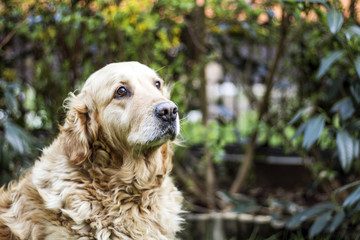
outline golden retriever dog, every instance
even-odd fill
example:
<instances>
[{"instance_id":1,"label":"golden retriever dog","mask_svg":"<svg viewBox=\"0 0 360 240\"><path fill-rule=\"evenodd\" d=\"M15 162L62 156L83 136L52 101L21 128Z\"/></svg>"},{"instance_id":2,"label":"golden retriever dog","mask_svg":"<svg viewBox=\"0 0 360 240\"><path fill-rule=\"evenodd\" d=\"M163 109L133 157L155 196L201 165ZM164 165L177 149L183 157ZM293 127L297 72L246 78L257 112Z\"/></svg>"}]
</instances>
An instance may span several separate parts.
<instances>
[{"instance_id":1,"label":"golden retriever dog","mask_svg":"<svg viewBox=\"0 0 360 240\"><path fill-rule=\"evenodd\" d=\"M182 196L173 183L169 175L172 168L172 152L169 146L179 132L178 107L169 100L163 81L153 70L137 62L126 62L109 64L89 77L78 95L71 94L66 102L67 116L58 136L49 147L45 148L41 157L34 165L20 180L0 189L0 239L32 239L36 240L77 239L145 239L150 240L175 239L176 232L180 230Z\"/></svg>"}]
</instances>

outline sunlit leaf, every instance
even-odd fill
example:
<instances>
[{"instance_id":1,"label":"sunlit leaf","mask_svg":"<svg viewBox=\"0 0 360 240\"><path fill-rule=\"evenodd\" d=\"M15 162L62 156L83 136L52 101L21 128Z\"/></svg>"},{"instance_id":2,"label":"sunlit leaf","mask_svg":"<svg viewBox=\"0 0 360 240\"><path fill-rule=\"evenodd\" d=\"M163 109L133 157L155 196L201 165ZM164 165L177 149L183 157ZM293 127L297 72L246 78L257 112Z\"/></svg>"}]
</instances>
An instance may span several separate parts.
<instances>
[{"instance_id":1,"label":"sunlit leaf","mask_svg":"<svg viewBox=\"0 0 360 240\"><path fill-rule=\"evenodd\" d=\"M337 102L331 109L332 112L339 112L340 116L342 120L346 120L352 116L355 111L351 98L347 97Z\"/></svg>"},{"instance_id":2,"label":"sunlit leaf","mask_svg":"<svg viewBox=\"0 0 360 240\"><path fill-rule=\"evenodd\" d=\"M335 206L334 204L330 202L328 202L324 203L318 204L292 216L286 223L286 227L292 229L296 228L296 227L300 226L301 223L325 211L330 210L335 208Z\"/></svg>"},{"instance_id":3,"label":"sunlit leaf","mask_svg":"<svg viewBox=\"0 0 360 240\"><path fill-rule=\"evenodd\" d=\"M344 53L344 51L339 51L341 50L332 52L326 57L321 60L320 68L319 69L316 76L317 78L321 78L327 71L334 62L342 57Z\"/></svg>"},{"instance_id":4,"label":"sunlit leaf","mask_svg":"<svg viewBox=\"0 0 360 240\"><path fill-rule=\"evenodd\" d=\"M28 153L30 152L30 137L23 129L16 125L8 121L4 124L5 132L5 139L7 140L14 150L21 154Z\"/></svg>"},{"instance_id":5,"label":"sunlit leaf","mask_svg":"<svg viewBox=\"0 0 360 240\"><path fill-rule=\"evenodd\" d=\"M357 143L352 139L346 130L344 130L337 132L336 138L338 151L339 157L340 162L343 169L346 173L350 169L354 154L354 146L359 143Z\"/></svg>"},{"instance_id":6,"label":"sunlit leaf","mask_svg":"<svg viewBox=\"0 0 360 240\"><path fill-rule=\"evenodd\" d=\"M329 227L328 226L328 231L333 232L340 226L343 221L345 217L345 212L342 210L344 209L340 209L333 218L331 223Z\"/></svg>"},{"instance_id":7,"label":"sunlit leaf","mask_svg":"<svg viewBox=\"0 0 360 240\"><path fill-rule=\"evenodd\" d=\"M342 13L337 11L337 10L333 8L329 8L331 9L328 9L327 19L329 28L331 33L333 34L337 33L340 29L343 23L343 17Z\"/></svg>"},{"instance_id":8,"label":"sunlit leaf","mask_svg":"<svg viewBox=\"0 0 360 240\"><path fill-rule=\"evenodd\" d=\"M305 149L309 149L316 141L320 136L323 131L325 122L325 117L321 115L318 115L309 120L309 121L306 126L304 134L303 144L302 145Z\"/></svg>"},{"instance_id":9,"label":"sunlit leaf","mask_svg":"<svg viewBox=\"0 0 360 240\"><path fill-rule=\"evenodd\" d=\"M357 203L358 201L359 203L360 197L360 186L346 198L343 204L344 207L350 207Z\"/></svg>"},{"instance_id":10,"label":"sunlit leaf","mask_svg":"<svg viewBox=\"0 0 360 240\"><path fill-rule=\"evenodd\" d=\"M312 238L316 235L323 231L327 225L327 224L331 218L331 215L332 211L328 211L319 216L312 225L309 231L309 237Z\"/></svg>"}]
</instances>

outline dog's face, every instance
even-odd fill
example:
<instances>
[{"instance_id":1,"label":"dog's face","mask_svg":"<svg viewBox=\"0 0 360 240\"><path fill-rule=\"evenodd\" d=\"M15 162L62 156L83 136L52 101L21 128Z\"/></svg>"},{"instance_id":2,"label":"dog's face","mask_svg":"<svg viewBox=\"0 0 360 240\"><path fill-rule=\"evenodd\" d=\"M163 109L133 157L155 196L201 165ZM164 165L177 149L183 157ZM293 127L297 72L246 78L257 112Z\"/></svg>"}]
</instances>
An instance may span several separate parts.
<instances>
[{"instance_id":1,"label":"dog's face","mask_svg":"<svg viewBox=\"0 0 360 240\"><path fill-rule=\"evenodd\" d=\"M167 93L162 79L151 69L144 65L134 62L129 62L125 63L117 63L108 65L91 76L85 84L84 89L91 88L95 103L97 105L99 116L99 123L107 135L111 137L114 142L118 141L130 147L146 148L160 145L171 139L173 140L179 132L179 126L178 109L176 105L167 98Z\"/></svg>"},{"instance_id":2,"label":"dog's face","mask_svg":"<svg viewBox=\"0 0 360 240\"><path fill-rule=\"evenodd\" d=\"M88 134L95 134L96 130L91 131L92 125L96 124L101 130L105 137L115 145L119 145L123 148L143 150L157 147L165 143L166 141L175 139L179 132L179 124L178 109L176 105L168 99L168 95L162 79L157 75L155 71L142 64L135 62L127 62L123 63L113 63L99 70L90 76L79 95L75 96L86 105L88 115L85 120Z\"/></svg>"}]
</instances>

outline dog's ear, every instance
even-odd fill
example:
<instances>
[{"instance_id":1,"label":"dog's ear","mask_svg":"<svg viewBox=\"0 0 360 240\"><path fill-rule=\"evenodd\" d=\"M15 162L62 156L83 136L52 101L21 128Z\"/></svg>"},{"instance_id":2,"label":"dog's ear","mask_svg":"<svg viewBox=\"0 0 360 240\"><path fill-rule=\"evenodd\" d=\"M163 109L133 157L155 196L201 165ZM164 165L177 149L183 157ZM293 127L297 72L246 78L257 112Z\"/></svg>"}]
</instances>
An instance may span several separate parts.
<instances>
[{"instance_id":1,"label":"dog's ear","mask_svg":"<svg viewBox=\"0 0 360 240\"><path fill-rule=\"evenodd\" d=\"M72 93L65 101L65 108L67 108L67 114L64 125L61 129L63 134L64 148L65 153L68 157L71 163L78 165L83 162L91 156L92 149L91 148L92 144L96 138L98 130L98 125L96 121L96 117L97 111L94 103L92 99L84 89L80 94L76 96Z\"/></svg>"}]
</instances>

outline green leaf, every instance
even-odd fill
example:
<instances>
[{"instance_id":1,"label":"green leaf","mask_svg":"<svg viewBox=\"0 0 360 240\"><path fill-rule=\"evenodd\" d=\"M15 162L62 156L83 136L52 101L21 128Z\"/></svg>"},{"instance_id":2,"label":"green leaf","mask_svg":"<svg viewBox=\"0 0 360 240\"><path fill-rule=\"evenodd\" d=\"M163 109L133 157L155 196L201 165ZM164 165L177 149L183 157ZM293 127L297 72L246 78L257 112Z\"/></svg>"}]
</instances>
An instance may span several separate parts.
<instances>
[{"instance_id":1,"label":"green leaf","mask_svg":"<svg viewBox=\"0 0 360 240\"><path fill-rule=\"evenodd\" d=\"M359 36L360 36L360 27L356 25L353 25L348 28L355 34Z\"/></svg>"},{"instance_id":2,"label":"green leaf","mask_svg":"<svg viewBox=\"0 0 360 240\"><path fill-rule=\"evenodd\" d=\"M303 222L325 211L330 210L335 208L335 205L331 202L327 202L319 204L318 204L303 211L296 214L289 219L286 223L286 227L290 229L293 229L297 227Z\"/></svg>"},{"instance_id":3,"label":"green leaf","mask_svg":"<svg viewBox=\"0 0 360 240\"><path fill-rule=\"evenodd\" d=\"M325 117L321 115L318 115L309 120L309 121L306 126L304 134L303 144L302 145L305 149L309 149L315 142L320 136L323 131L325 122Z\"/></svg>"},{"instance_id":4,"label":"green leaf","mask_svg":"<svg viewBox=\"0 0 360 240\"><path fill-rule=\"evenodd\" d=\"M5 99L5 103L8 110L13 113L17 113L18 109L18 103L15 97L9 89L10 88L6 88L4 93Z\"/></svg>"},{"instance_id":5,"label":"green leaf","mask_svg":"<svg viewBox=\"0 0 360 240\"><path fill-rule=\"evenodd\" d=\"M12 123L8 121L4 123L5 133L5 138L9 143L15 151L21 154L30 153L30 136L21 128L15 124Z\"/></svg>"},{"instance_id":6,"label":"green leaf","mask_svg":"<svg viewBox=\"0 0 360 240\"><path fill-rule=\"evenodd\" d=\"M346 120L351 117L354 114L355 110L352 101L350 97L347 97L337 102L331 109L332 112L339 112L340 116L342 120Z\"/></svg>"},{"instance_id":7,"label":"green leaf","mask_svg":"<svg viewBox=\"0 0 360 240\"><path fill-rule=\"evenodd\" d=\"M303 114L306 109L302 109L298 110L298 111L288 124L289 125L291 125L295 123Z\"/></svg>"},{"instance_id":8,"label":"green leaf","mask_svg":"<svg viewBox=\"0 0 360 240\"><path fill-rule=\"evenodd\" d=\"M353 155L353 159L357 159L359 156L359 151L360 153L359 149L360 145L359 147L360 143L359 145L359 140L355 139L353 139L354 148Z\"/></svg>"},{"instance_id":9,"label":"green leaf","mask_svg":"<svg viewBox=\"0 0 360 240\"><path fill-rule=\"evenodd\" d=\"M356 207L352 209L356 212L359 212L360 210L360 202L358 202L356 206L354 206Z\"/></svg>"},{"instance_id":10,"label":"green leaf","mask_svg":"<svg viewBox=\"0 0 360 240\"><path fill-rule=\"evenodd\" d=\"M360 185L360 180L356 180L358 181L354 181L344 185L341 187L335 190L334 189L334 194L337 194L355 186Z\"/></svg>"},{"instance_id":11,"label":"green leaf","mask_svg":"<svg viewBox=\"0 0 360 240\"><path fill-rule=\"evenodd\" d=\"M355 35L360 36L360 27L355 25L351 26L345 30L343 31L347 39L349 40Z\"/></svg>"},{"instance_id":12,"label":"green leaf","mask_svg":"<svg viewBox=\"0 0 360 240\"><path fill-rule=\"evenodd\" d=\"M309 237L312 238L316 235L323 231L327 225L327 224L331 218L332 211L328 211L319 216L312 225L309 231Z\"/></svg>"},{"instance_id":13,"label":"green leaf","mask_svg":"<svg viewBox=\"0 0 360 240\"><path fill-rule=\"evenodd\" d=\"M360 85L358 84L354 85L351 85L350 87L350 91L356 102L356 103L360 103Z\"/></svg>"},{"instance_id":14,"label":"green leaf","mask_svg":"<svg viewBox=\"0 0 360 240\"><path fill-rule=\"evenodd\" d=\"M346 130L342 130L342 131L337 132L337 137L336 137L339 159L342 167L345 172L349 171L352 161L354 157L354 150L358 152L358 142L356 141L352 138L350 136Z\"/></svg>"},{"instance_id":15,"label":"green leaf","mask_svg":"<svg viewBox=\"0 0 360 240\"><path fill-rule=\"evenodd\" d=\"M334 62L342 57L344 53L345 52L340 50L338 51L334 51L332 52L326 57L321 60L320 68L319 69L316 76L318 79L322 77Z\"/></svg>"},{"instance_id":16,"label":"green leaf","mask_svg":"<svg viewBox=\"0 0 360 240\"><path fill-rule=\"evenodd\" d=\"M329 28L331 33L333 34L337 33L340 29L343 23L343 17L342 13L337 11L337 10L333 8L329 8L328 10L327 19Z\"/></svg>"},{"instance_id":17,"label":"green leaf","mask_svg":"<svg viewBox=\"0 0 360 240\"><path fill-rule=\"evenodd\" d=\"M360 198L360 187L357 188L357 189L346 198L343 204L343 207L350 207L354 205L355 203L359 202Z\"/></svg>"},{"instance_id":18,"label":"green leaf","mask_svg":"<svg viewBox=\"0 0 360 240\"><path fill-rule=\"evenodd\" d=\"M328 231L332 233L333 232L340 226L343 221L345 217L345 213L343 209L340 209L333 218L331 223L328 229Z\"/></svg>"},{"instance_id":19,"label":"green leaf","mask_svg":"<svg viewBox=\"0 0 360 240\"><path fill-rule=\"evenodd\" d=\"M360 56L358 56L355 60L354 62L355 68L359 78L360 78Z\"/></svg>"},{"instance_id":20,"label":"green leaf","mask_svg":"<svg viewBox=\"0 0 360 240\"><path fill-rule=\"evenodd\" d=\"M307 124L308 123L302 123L298 128L295 133L293 137L292 136L292 140L296 139L298 137L302 134L303 134L306 128Z\"/></svg>"}]
</instances>

